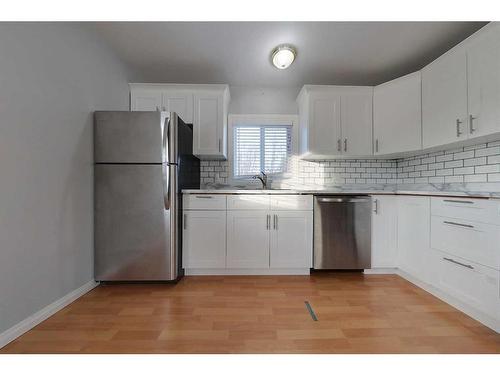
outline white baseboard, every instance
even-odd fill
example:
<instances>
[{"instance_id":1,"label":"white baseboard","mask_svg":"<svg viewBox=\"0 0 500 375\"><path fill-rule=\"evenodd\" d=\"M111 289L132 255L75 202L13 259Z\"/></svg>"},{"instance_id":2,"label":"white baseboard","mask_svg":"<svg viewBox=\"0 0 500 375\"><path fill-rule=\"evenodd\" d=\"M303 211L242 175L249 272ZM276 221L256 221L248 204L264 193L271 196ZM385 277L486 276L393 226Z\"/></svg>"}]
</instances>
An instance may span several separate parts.
<instances>
[{"instance_id":1,"label":"white baseboard","mask_svg":"<svg viewBox=\"0 0 500 375\"><path fill-rule=\"evenodd\" d=\"M372 268L370 269L364 269L364 274L397 274L397 268Z\"/></svg>"},{"instance_id":2,"label":"white baseboard","mask_svg":"<svg viewBox=\"0 0 500 375\"><path fill-rule=\"evenodd\" d=\"M414 277L401 269L397 269L397 273L398 275L422 289L426 291L469 316L500 334L500 321L486 314L448 294L437 288Z\"/></svg>"},{"instance_id":3,"label":"white baseboard","mask_svg":"<svg viewBox=\"0 0 500 375\"><path fill-rule=\"evenodd\" d=\"M71 303L97 286L99 284L92 280L62 297L44 308L5 331L0 334L0 348L1 348L28 331L57 312Z\"/></svg>"},{"instance_id":4,"label":"white baseboard","mask_svg":"<svg viewBox=\"0 0 500 375\"><path fill-rule=\"evenodd\" d=\"M262 269L208 269L188 268L190 269L185 269L185 275L189 276L200 275L310 275L310 268L298 268L276 269L270 269L268 268Z\"/></svg>"}]
</instances>

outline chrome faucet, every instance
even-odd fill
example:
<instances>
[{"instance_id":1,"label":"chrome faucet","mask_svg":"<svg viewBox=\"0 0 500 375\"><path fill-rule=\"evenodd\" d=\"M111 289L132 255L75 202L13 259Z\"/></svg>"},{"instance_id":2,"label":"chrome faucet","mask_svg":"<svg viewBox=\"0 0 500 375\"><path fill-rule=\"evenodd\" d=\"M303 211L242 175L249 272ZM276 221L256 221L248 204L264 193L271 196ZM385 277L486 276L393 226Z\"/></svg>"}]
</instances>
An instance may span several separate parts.
<instances>
[{"instance_id":1,"label":"chrome faucet","mask_svg":"<svg viewBox=\"0 0 500 375\"><path fill-rule=\"evenodd\" d=\"M259 179L261 181L262 185L262 189L267 189L267 176L262 170L259 175L255 175L251 178L255 179Z\"/></svg>"}]
</instances>

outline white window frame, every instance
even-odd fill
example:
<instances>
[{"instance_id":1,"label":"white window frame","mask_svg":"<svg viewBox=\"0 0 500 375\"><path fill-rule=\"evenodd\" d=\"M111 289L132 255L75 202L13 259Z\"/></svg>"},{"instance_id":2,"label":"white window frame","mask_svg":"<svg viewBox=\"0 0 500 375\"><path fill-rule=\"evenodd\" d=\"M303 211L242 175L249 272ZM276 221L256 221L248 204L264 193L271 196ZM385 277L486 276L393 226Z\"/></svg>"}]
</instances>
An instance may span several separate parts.
<instances>
[{"instance_id":1,"label":"white window frame","mask_svg":"<svg viewBox=\"0 0 500 375\"><path fill-rule=\"evenodd\" d=\"M228 117L228 182L240 183L244 181L249 181L252 179L248 177L234 177L234 136L234 125L240 125L258 126L267 125L287 125L291 126L291 156L298 155L298 125L299 119L298 115L266 114L230 114ZM272 174L278 176L282 174Z\"/></svg>"}]
</instances>

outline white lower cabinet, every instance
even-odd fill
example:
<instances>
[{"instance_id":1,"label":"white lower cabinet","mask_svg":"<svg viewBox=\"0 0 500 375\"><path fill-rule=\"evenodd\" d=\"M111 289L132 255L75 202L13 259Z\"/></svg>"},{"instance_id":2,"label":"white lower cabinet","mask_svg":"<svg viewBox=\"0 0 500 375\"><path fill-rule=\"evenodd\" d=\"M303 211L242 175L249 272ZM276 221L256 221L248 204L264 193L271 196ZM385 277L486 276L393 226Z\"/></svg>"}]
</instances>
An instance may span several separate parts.
<instances>
[{"instance_id":1,"label":"white lower cabinet","mask_svg":"<svg viewBox=\"0 0 500 375\"><path fill-rule=\"evenodd\" d=\"M478 311L494 318L500 320L499 271L450 254L434 250L433 265L435 272L434 286L448 294L454 298Z\"/></svg>"},{"instance_id":2,"label":"white lower cabinet","mask_svg":"<svg viewBox=\"0 0 500 375\"><path fill-rule=\"evenodd\" d=\"M226 264L226 211L214 211L195 210L184 212L183 220L183 264L184 268L224 268Z\"/></svg>"},{"instance_id":3,"label":"white lower cabinet","mask_svg":"<svg viewBox=\"0 0 500 375\"><path fill-rule=\"evenodd\" d=\"M271 212L272 218L272 226L270 242L270 268L308 268L312 267L312 255L313 211L275 211Z\"/></svg>"},{"instance_id":4,"label":"white lower cabinet","mask_svg":"<svg viewBox=\"0 0 500 375\"><path fill-rule=\"evenodd\" d=\"M269 261L270 216L268 211L250 211L237 210L227 212L227 268L269 268Z\"/></svg>"},{"instance_id":5,"label":"white lower cabinet","mask_svg":"<svg viewBox=\"0 0 500 375\"><path fill-rule=\"evenodd\" d=\"M400 196L398 199L398 267L408 274L421 280L427 282L430 276L429 272L428 261L430 254L430 197Z\"/></svg>"},{"instance_id":6,"label":"white lower cabinet","mask_svg":"<svg viewBox=\"0 0 500 375\"><path fill-rule=\"evenodd\" d=\"M372 222L372 254L371 263L372 269L383 268L396 268L398 254L397 250L398 206L398 200L396 196L386 195L378 195L372 197L373 201Z\"/></svg>"}]
</instances>

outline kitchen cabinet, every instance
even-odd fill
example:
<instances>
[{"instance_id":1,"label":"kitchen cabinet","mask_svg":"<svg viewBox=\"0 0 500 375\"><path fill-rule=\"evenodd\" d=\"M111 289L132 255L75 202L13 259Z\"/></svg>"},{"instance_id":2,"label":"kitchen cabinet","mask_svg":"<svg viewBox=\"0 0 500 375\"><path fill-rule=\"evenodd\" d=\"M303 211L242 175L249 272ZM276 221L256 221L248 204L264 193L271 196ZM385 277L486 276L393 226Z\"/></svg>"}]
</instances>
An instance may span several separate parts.
<instances>
[{"instance_id":1,"label":"kitchen cabinet","mask_svg":"<svg viewBox=\"0 0 500 375\"><path fill-rule=\"evenodd\" d=\"M459 46L448 52L427 66L422 71L422 109L423 131L423 147L425 148L442 145L465 139L467 135L466 129L467 115L467 80L466 51L463 46Z\"/></svg>"},{"instance_id":2,"label":"kitchen cabinet","mask_svg":"<svg viewBox=\"0 0 500 375\"><path fill-rule=\"evenodd\" d=\"M287 210L283 211L271 211L272 219L272 227L270 241L270 268L308 268L312 267L313 215L313 211L302 211Z\"/></svg>"},{"instance_id":3,"label":"kitchen cabinet","mask_svg":"<svg viewBox=\"0 0 500 375\"><path fill-rule=\"evenodd\" d=\"M130 103L131 111L160 111L162 104L162 92L156 89L139 88L132 90L131 88L130 98L131 102Z\"/></svg>"},{"instance_id":4,"label":"kitchen cabinet","mask_svg":"<svg viewBox=\"0 0 500 375\"><path fill-rule=\"evenodd\" d=\"M400 196L398 199L398 211L397 215L398 219L397 237L398 251L398 267L412 276L425 282L429 281L431 270L428 269L428 260L430 257L430 202L429 197Z\"/></svg>"},{"instance_id":5,"label":"kitchen cabinet","mask_svg":"<svg viewBox=\"0 0 500 375\"><path fill-rule=\"evenodd\" d=\"M183 268L224 268L226 264L226 211L196 210L184 211L183 220Z\"/></svg>"},{"instance_id":6,"label":"kitchen cabinet","mask_svg":"<svg viewBox=\"0 0 500 375\"><path fill-rule=\"evenodd\" d=\"M374 154L379 155L420 150L422 146L421 95L421 72L419 71L374 87L373 102L374 151Z\"/></svg>"},{"instance_id":7,"label":"kitchen cabinet","mask_svg":"<svg viewBox=\"0 0 500 375\"><path fill-rule=\"evenodd\" d=\"M372 155L372 113L373 91L372 87L336 86L320 86L304 85L297 99L299 110L300 155L305 159L331 158L339 155L354 156L365 156Z\"/></svg>"},{"instance_id":8,"label":"kitchen cabinet","mask_svg":"<svg viewBox=\"0 0 500 375\"><path fill-rule=\"evenodd\" d=\"M492 134L500 131L500 24L491 24L491 25L475 35L475 38L471 39L467 47L467 52L468 112L467 125L465 130L468 134L469 138Z\"/></svg>"},{"instance_id":9,"label":"kitchen cabinet","mask_svg":"<svg viewBox=\"0 0 500 375\"><path fill-rule=\"evenodd\" d=\"M180 84L140 84L130 83L130 111L175 111L184 122L193 124L193 152L197 157L216 159L227 159L227 118L230 96L228 85L202 85Z\"/></svg>"},{"instance_id":10,"label":"kitchen cabinet","mask_svg":"<svg viewBox=\"0 0 500 375\"><path fill-rule=\"evenodd\" d=\"M198 156L205 157L220 158L225 159L227 156L227 119L229 100L229 91L227 86L216 90L199 90L194 95L193 135L193 153Z\"/></svg>"},{"instance_id":11,"label":"kitchen cabinet","mask_svg":"<svg viewBox=\"0 0 500 375\"><path fill-rule=\"evenodd\" d=\"M372 197L373 201L372 222L372 253L371 264L373 269L380 268L396 268L398 255L397 250L398 202L397 197L388 195L377 195Z\"/></svg>"},{"instance_id":12,"label":"kitchen cabinet","mask_svg":"<svg viewBox=\"0 0 500 375\"><path fill-rule=\"evenodd\" d=\"M235 210L227 212L227 268L269 268L269 247L271 219L268 211L252 210Z\"/></svg>"}]
</instances>

